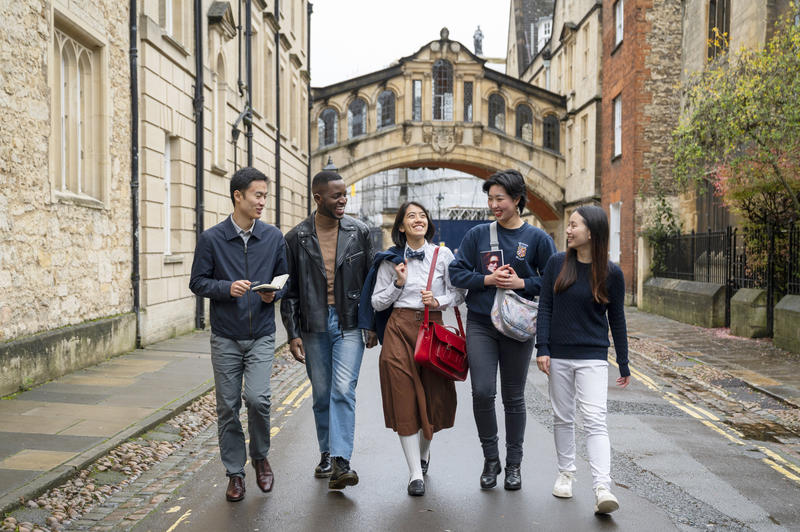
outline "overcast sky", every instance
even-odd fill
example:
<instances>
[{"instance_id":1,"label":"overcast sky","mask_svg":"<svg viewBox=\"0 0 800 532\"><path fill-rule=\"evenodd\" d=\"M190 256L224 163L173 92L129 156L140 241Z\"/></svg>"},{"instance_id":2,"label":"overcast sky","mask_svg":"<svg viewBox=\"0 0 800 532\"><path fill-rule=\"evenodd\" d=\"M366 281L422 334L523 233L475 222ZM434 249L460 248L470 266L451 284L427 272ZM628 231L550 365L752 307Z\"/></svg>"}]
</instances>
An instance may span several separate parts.
<instances>
[{"instance_id":1,"label":"overcast sky","mask_svg":"<svg viewBox=\"0 0 800 532\"><path fill-rule=\"evenodd\" d=\"M410 55L429 42L438 39L441 28L445 26L449 29L451 40L459 41L473 52L473 34L479 24L484 35L483 52L486 57L505 57L508 30L509 0L312 0L313 8L311 23L311 86L322 87L387 67L399 58ZM503 70L502 65L493 65L495 69Z\"/></svg>"}]
</instances>

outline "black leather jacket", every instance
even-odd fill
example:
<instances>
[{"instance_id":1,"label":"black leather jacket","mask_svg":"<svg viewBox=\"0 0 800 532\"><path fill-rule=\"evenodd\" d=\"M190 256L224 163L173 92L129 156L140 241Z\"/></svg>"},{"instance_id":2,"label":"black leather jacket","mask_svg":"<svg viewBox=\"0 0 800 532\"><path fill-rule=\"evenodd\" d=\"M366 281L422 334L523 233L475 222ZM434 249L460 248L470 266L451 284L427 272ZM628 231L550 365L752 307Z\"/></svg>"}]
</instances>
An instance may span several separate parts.
<instances>
[{"instance_id":1,"label":"black leather jacket","mask_svg":"<svg viewBox=\"0 0 800 532\"><path fill-rule=\"evenodd\" d=\"M326 271L315 227L315 212L286 234L288 271L290 276L287 290L281 301L281 314L289 339L300 337L302 332L326 332L328 313ZM340 220L336 256L334 291L335 303L340 327L345 330L358 328L358 307L363 284L372 263L374 253L367 225L347 215Z\"/></svg>"}]
</instances>

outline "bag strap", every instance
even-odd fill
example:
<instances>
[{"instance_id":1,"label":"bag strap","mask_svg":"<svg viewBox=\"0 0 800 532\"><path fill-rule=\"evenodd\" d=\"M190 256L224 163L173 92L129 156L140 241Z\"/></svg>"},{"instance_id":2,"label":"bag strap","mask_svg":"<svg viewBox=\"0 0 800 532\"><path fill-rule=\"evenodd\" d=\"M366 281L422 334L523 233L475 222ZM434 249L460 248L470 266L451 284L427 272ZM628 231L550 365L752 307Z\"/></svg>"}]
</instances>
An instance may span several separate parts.
<instances>
[{"instance_id":1,"label":"bag strap","mask_svg":"<svg viewBox=\"0 0 800 532\"><path fill-rule=\"evenodd\" d=\"M495 221L490 223L490 246L492 251L499 250L499 245L497 229L497 222Z\"/></svg>"},{"instance_id":2,"label":"bag strap","mask_svg":"<svg viewBox=\"0 0 800 532\"><path fill-rule=\"evenodd\" d=\"M436 246L434 252L427 282L426 291L430 291L434 274L435 272L435 268L439 251L439 246ZM426 328L428 326L429 318L429 307L425 304L424 319L424 324Z\"/></svg>"}]
</instances>

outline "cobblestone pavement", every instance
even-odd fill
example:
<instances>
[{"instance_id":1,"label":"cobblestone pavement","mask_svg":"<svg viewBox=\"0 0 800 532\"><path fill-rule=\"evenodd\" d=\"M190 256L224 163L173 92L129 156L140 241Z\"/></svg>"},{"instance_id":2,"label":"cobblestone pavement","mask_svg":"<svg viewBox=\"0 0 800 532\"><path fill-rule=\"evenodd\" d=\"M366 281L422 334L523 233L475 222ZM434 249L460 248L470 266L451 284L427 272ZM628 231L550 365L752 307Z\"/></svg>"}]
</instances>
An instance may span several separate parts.
<instances>
[{"instance_id":1,"label":"cobblestone pavement","mask_svg":"<svg viewBox=\"0 0 800 532\"><path fill-rule=\"evenodd\" d=\"M110 457L122 456L130 459L121 463L125 468L115 468L111 471L108 457L101 458L91 466L79 473L77 478L55 487L6 516L2 529L28 532L54 530L128 530L167 498L169 494L190 480L196 471L219 456L212 391L197 400L187 409L201 412L196 416L189 416L190 432L183 442L170 446L170 436L187 431L186 420L176 423L169 420L137 438L111 451ZM310 395L310 384L307 379L304 366L294 362L285 346L276 353L272 380L273 394L272 435L276 435L298 405ZM133 449L159 449L166 445L166 450L144 456L137 452L137 456L131 459ZM204 404L203 409L193 407L199 404ZM191 430L195 425L200 425L199 430ZM246 413L242 420L246 424Z\"/></svg>"}]
</instances>

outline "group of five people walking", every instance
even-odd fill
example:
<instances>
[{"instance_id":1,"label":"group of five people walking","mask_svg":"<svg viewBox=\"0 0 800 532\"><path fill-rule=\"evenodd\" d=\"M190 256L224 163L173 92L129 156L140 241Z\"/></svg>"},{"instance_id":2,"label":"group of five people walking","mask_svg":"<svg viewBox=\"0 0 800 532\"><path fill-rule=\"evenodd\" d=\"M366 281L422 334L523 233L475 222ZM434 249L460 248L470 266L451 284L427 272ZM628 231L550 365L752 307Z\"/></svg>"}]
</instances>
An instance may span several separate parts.
<instances>
[{"instance_id":1,"label":"group of five people walking","mask_svg":"<svg viewBox=\"0 0 800 532\"><path fill-rule=\"evenodd\" d=\"M567 252L557 253L552 237L521 219L528 195L523 177L514 169L495 173L482 185L496 222L495 247L487 223L468 230L455 255L447 248L433 244L434 225L425 206L412 200L399 207L391 233L394 246L375 254L367 225L346 215L347 189L341 175L327 169L315 175L311 186L317 210L285 235L259 219L266 203L267 178L255 168L242 168L231 178L232 215L203 233L197 243L190 283L191 291L211 300L211 359L215 377L220 453L229 481L225 496L233 502L244 498L245 437L239 417L242 395L248 411L249 452L259 489L270 492L275 478L267 458L270 442L270 379L275 343L274 301L281 299L280 309L293 358L304 364L312 387L312 405L320 456L313 475L327 479L330 490L356 485L360 479L350 464L354 444L356 388L364 349L382 343L378 364L385 425L397 433L409 468L408 494L424 495L434 433L454 425L457 401L454 381L414 362L415 344L426 306L430 320L442 324L442 311L467 303L466 341L475 423L485 462L478 481L482 489L494 488L502 468L495 404L498 369L505 420L505 490L520 490L526 414L524 389L534 349L538 368L548 376L559 475L551 492L558 497L571 498L575 467L575 413L578 408L583 415L597 514L617 510L618 502L610 490L610 447L606 423L609 329L613 337L621 388L629 382L624 304L625 288L621 269L608 260L608 220L602 208L582 205L571 214L566 231ZM491 313L497 289L510 290L529 300L539 297L537 335L521 342L502 333L492 324ZM288 285L280 291L253 293L251 286L288 273Z\"/></svg>"}]
</instances>

